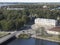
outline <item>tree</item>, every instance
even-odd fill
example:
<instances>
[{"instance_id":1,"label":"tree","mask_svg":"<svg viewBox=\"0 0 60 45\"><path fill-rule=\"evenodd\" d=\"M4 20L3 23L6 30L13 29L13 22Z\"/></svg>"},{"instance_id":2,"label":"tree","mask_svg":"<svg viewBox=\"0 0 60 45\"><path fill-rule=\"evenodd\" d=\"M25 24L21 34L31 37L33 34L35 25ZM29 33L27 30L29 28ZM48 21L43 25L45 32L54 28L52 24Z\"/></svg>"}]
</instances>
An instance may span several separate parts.
<instances>
[{"instance_id":1,"label":"tree","mask_svg":"<svg viewBox=\"0 0 60 45\"><path fill-rule=\"evenodd\" d=\"M22 19L24 22L24 24L28 23L30 20L30 18L28 16L24 15L23 14Z\"/></svg>"},{"instance_id":2,"label":"tree","mask_svg":"<svg viewBox=\"0 0 60 45\"><path fill-rule=\"evenodd\" d=\"M15 22L16 29L20 29L24 24L25 23L21 20L23 19L16 19Z\"/></svg>"},{"instance_id":3,"label":"tree","mask_svg":"<svg viewBox=\"0 0 60 45\"><path fill-rule=\"evenodd\" d=\"M1 21L2 30L6 31L10 30L13 26L13 23L9 20L10 21L4 20Z\"/></svg>"},{"instance_id":4,"label":"tree","mask_svg":"<svg viewBox=\"0 0 60 45\"><path fill-rule=\"evenodd\" d=\"M0 12L0 20L4 19L4 16L2 12Z\"/></svg>"},{"instance_id":5,"label":"tree","mask_svg":"<svg viewBox=\"0 0 60 45\"><path fill-rule=\"evenodd\" d=\"M0 21L0 30L2 28L1 23Z\"/></svg>"},{"instance_id":6,"label":"tree","mask_svg":"<svg viewBox=\"0 0 60 45\"><path fill-rule=\"evenodd\" d=\"M26 9L25 11L27 16L31 15L30 14L29 9Z\"/></svg>"}]
</instances>

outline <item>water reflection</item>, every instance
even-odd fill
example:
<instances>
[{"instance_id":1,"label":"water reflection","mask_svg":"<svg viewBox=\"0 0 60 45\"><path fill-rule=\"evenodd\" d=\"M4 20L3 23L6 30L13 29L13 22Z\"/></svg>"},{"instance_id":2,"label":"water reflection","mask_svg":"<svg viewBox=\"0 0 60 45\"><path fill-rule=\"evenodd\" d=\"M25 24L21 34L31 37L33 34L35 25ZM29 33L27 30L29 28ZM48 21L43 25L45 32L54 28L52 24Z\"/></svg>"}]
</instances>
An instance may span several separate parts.
<instances>
[{"instance_id":1,"label":"water reflection","mask_svg":"<svg viewBox=\"0 0 60 45\"><path fill-rule=\"evenodd\" d=\"M37 39L31 38L29 39L16 39L8 44L6 45L60 45L58 43L46 41Z\"/></svg>"},{"instance_id":2,"label":"water reflection","mask_svg":"<svg viewBox=\"0 0 60 45\"><path fill-rule=\"evenodd\" d=\"M41 40L37 39L36 41L36 45L60 45L57 43L44 40Z\"/></svg>"},{"instance_id":3,"label":"water reflection","mask_svg":"<svg viewBox=\"0 0 60 45\"><path fill-rule=\"evenodd\" d=\"M29 39L17 39L13 41L6 45L35 45L35 39L31 38Z\"/></svg>"}]
</instances>

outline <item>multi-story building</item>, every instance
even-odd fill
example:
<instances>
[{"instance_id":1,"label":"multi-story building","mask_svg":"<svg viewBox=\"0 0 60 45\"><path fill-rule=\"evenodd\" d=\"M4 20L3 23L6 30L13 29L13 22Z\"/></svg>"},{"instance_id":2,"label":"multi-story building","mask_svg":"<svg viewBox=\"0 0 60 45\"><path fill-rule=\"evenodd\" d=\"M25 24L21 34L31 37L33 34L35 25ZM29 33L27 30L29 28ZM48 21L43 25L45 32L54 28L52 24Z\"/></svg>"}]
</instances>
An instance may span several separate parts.
<instances>
[{"instance_id":1,"label":"multi-story building","mask_svg":"<svg viewBox=\"0 0 60 45\"><path fill-rule=\"evenodd\" d=\"M57 21L53 19L47 19L41 18L37 18L35 19L35 23L36 25L45 26L51 26L55 27L56 25L56 23Z\"/></svg>"},{"instance_id":2,"label":"multi-story building","mask_svg":"<svg viewBox=\"0 0 60 45\"><path fill-rule=\"evenodd\" d=\"M44 27L46 32L47 33L51 35L60 35L60 22L58 17L57 20L51 19L38 18L36 18L35 20L35 24L31 27L35 27L32 29L36 29L36 30L41 27Z\"/></svg>"}]
</instances>

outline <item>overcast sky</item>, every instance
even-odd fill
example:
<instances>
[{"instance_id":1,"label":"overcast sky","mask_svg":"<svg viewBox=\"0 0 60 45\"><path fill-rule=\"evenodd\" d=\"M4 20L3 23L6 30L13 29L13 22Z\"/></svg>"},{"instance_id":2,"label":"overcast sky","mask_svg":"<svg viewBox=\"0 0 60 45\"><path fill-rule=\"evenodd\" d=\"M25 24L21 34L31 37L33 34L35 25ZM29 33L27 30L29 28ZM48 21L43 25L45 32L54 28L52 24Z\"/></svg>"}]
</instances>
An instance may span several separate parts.
<instances>
[{"instance_id":1,"label":"overcast sky","mask_svg":"<svg viewBox=\"0 0 60 45\"><path fill-rule=\"evenodd\" d=\"M0 0L0 2L60 2L60 0Z\"/></svg>"}]
</instances>

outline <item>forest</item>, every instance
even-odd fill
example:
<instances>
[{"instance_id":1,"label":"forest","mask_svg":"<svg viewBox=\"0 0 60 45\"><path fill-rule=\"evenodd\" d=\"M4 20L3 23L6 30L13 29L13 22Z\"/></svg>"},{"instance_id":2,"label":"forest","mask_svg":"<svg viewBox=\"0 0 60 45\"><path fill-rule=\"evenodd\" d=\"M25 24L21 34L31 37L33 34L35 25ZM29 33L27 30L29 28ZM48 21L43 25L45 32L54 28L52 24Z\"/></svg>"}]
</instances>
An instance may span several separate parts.
<instances>
[{"instance_id":1,"label":"forest","mask_svg":"<svg viewBox=\"0 0 60 45\"><path fill-rule=\"evenodd\" d=\"M60 5L50 5L46 4L47 7L45 8L43 8L44 5L35 4L31 5L33 4L27 4L29 5L25 4L24 4L22 5L14 5L4 6L1 8L0 9L0 30L5 31L16 30L17 29L18 30L26 24L30 22L33 18L42 18L53 19L57 19L58 15L60 18L60 9L55 9L59 7L60 7ZM10 8L24 8L24 10L7 10L8 6ZM52 10L53 9L55 10Z\"/></svg>"}]
</instances>

